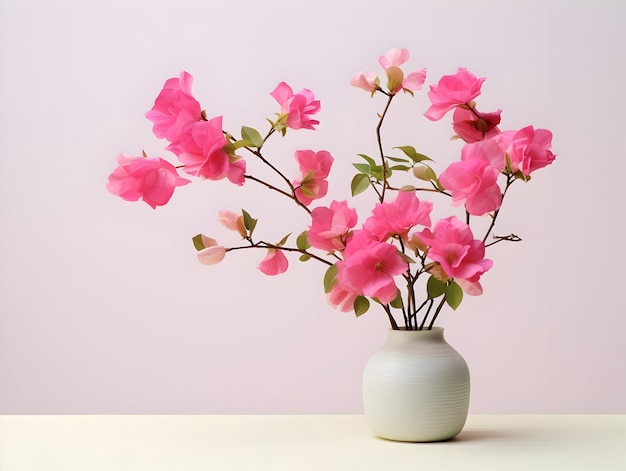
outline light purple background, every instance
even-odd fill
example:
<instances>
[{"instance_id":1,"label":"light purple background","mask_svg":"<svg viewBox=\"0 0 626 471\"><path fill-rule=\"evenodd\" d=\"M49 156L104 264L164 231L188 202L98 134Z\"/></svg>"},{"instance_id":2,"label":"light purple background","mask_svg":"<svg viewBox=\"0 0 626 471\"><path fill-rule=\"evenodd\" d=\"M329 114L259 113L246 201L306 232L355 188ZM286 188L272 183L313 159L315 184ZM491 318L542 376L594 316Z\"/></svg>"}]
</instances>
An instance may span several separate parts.
<instances>
[{"instance_id":1,"label":"light purple background","mask_svg":"<svg viewBox=\"0 0 626 471\"><path fill-rule=\"evenodd\" d=\"M440 318L449 342L465 356L472 373L471 413L626 413L624 247L625 158L624 145L626 7L619 1L349 1L85 1L3 0L0 5L0 413L361 413L360 381L363 364L384 340L388 326L382 311L374 309L360 319L329 309L321 288L322 265L293 261L287 275L269 279L255 269L262 252L231 253L219 267L199 265L189 238L201 231L231 245L237 238L216 223L216 210L245 208L260 219L258 230L268 240L307 228L301 213L252 183L241 190L228 183L195 183L178 190L169 205L154 211L143 203L127 203L106 193L105 184L118 152L167 156L144 117L165 79L186 70L195 75L194 93L211 117L223 113L225 128L237 132L242 124L262 129L278 107L268 94L280 80L312 89L323 103L318 132L291 132L266 148L290 173L297 174L292 152L299 148L329 149L336 158L328 201L347 198L355 153L374 153L374 123L383 102L349 86L349 77L358 70L379 71L376 58L392 47L408 47L413 55L405 70L428 67L428 84L462 66L487 79L478 105L485 111L503 108L503 128L514 129L530 124L553 130L557 161L526 185L515 184L503 210L499 233L517 232L524 243L495 246L489 254L497 264L484 278L485 296L467 299L457 312L445 311ZM387 146L411 144L444 163L456 158L460 144L450 141L449 117L432 124L421 116L428 104L425 92L399 100L383 133ZM361 197L362 220L371 201Z\"/></svg>"}]
</instances>

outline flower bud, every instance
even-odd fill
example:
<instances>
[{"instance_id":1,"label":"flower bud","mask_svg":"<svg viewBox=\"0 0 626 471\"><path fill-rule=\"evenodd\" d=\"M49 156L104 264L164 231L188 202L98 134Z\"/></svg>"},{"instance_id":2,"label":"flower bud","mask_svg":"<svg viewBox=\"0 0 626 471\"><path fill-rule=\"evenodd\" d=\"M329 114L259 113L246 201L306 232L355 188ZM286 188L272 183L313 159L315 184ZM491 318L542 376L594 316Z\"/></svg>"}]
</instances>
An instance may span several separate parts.
<instances>
[{"instance_id":1,"label":"flower bud","mask_svg":"<svg viewBox=\"0 0 626 471\"><path fill-rule=\"evenodd\" d=\"M399 67L395 66L389 66L386 70L388 80L387 85L388 90L393 93L398 92L402 85L404 78L404 73Z\"/></svg>"},{"instance_id":2,"label":"flower bud","mask_svg":"<svg viewBox=\"0 0 626 471\"><path fill-rule=\"evenodd\" d=\"M218 211L218 219L221 224L228 229L237 232L244 238L248 235L247 230L245 227L243 215L239 215L231 211Z\"/></svg>"},{"instance_id":3,"label":"flower bud","mask_svg":"<svg viewBox=\"0 0 626 471\"><path fill-rule=\"evenodd\" d=\"M225 246L214 245L201 250L197 252L197 256L199 261L203 264L207 265L211 265L216 264L220 262L224 259L226 252Z\"/></svg>"},{"instance_id":4,"label":"flower bud","mask_svg":"<svg viewBox=\"0 0 626 471\"><path fill-rule=\"evenodd\" d=\"M429 168L423 165L417 165L413 167L413 173L415 177L419 179L425 181L429 181L430 179L428 173Z\"/></svg>"}]
</instances>

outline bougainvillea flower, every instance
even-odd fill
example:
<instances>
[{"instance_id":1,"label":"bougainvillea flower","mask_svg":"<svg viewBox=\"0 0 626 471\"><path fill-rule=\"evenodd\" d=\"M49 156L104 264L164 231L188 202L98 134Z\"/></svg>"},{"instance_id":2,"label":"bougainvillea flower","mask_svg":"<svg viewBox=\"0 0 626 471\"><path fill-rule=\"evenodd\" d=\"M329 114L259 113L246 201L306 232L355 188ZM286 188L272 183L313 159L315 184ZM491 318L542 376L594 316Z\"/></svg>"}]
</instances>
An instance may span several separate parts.
<instances>
[{"instance_id":1,"label":"bougainvillea flower","mask_svg":"<svg viewBox=\"0 0 626 471\"><path fill-rule=\"evenodd\" d=\"M243 172L245 172L245 161L229 155L226 150L228 144L222 130L222 117L219 116L207 121L201 121L190 124L182 135L176 150L179 160L185 164L184 171L190 174L211 180L219 180L226 178L239 185L243 184Z\"/></svg>"},{"instance_id":2,"label":"bougainvillea flower","mask_svg":"<svg viewBox=\"0 0 626 471\"><path fill-rule=\"evenodd\" d=\"M164 205L170 200L175 187L189 184L190 180L180 177L172 164L161 158L128 157L120 153L117 158L118 166L109 176L107 186L109 192L128 201L135 201L142 199L153 208Z\"/></svg>"},{"instance_id":3,"label":"bougainvillea flower","mask_svg":"<svg viewBox=\"0 0 626 471\"><path fill-rule=\"evenodd\" d=\"M260 263L257 268L262 272L267 275L272 276L284 273L288 268L288 260L282 251L278 249L270 248L266 256Z\"/></svg>"},{"instance_id":4,"label":"bougainvillea flower","mask_svg":"<svg viewBox=\"0 0 626 471\"><path fill-rule=\"evenodd\" d=\"M388 51L386 55L379 57L379 63L387 72L389 88L391 92L396 93L402 89L413 91L417 91L421 89L426 79L426 68L411 73L405 76L402 70L400 70L400 66L407 62L410 58L410 54L408 50L404 48L393 48Z\"/></svg>"},{"instance_id":5,"label":"bougainvillea flower","mask_svg":"<svg viewBox=\"0 0 626 471\"><path fill-rule=\"evenodd\" d=\"M238 156L229 155L229 166L226 173L226 178L231 182L239 186L243 185L245 181L246 161Z\"/></svg>"},{"instance_id":6,"label":"bougainvillea flower","mask_svg":"<svg viewBox=\"0 0 626 471\"><path fill-rule=\"evenodd\" d=\"M403 273L408 269L408 264L400 255L396 247L388 243L376 241L364 231L354 231L353 236L348 240L344 254L344 260L337 262L337 282L340 288L352 294L374 297L384 304L391 302L397 296L397 287L393 277Z\"/></svg>"},{"instance_id":7,"label":"bougainvillea flower","mask_svg":"<svg viewBox=\"0 0 626 471\"><path fill-rule=\"evenodd\" d=\"M381 242L385 241L390 237L396 235L400 236L404 241L408 240L408 233L410 229L418 225L426 226L427 227L431 225L430 214L434 205L427 201L420 201L414 191L404 191L400 190L393 202L378 203L372 211L372 215L364 222L363 229L368 232L376 239Z\"/></svg>"},{"instance_id":8,"label":"bougainvillea flower","mask_svg":"<svg viewBox=\"0 0 626 471\"><path fill-rule=\"evenodd\" d=\"M204 248L198 251L197 254L198 260L203 264L207 265L211 265L216 264L220 262L224 259L226 252L226 248L218 244L216 240L203 235L201 235L202 243L204 246Z\"/></svg>"},{"instance_id":9,"label":"bougainvillea flower","mask_svg":"<svg viewBox=\"0 0 626 471\"><path fill-rule=\"evenodd\" d=\"M452 163L440 176L439 180L442 186L451 192L453 204L461 204L465 201L465 208L469 214L479 216L498 209L502 202L502 194L497 182L499 171L490 165L489 161L480 157L474 157ZM478 143L465 145L472 146Z\"/></svg>"},{"instance_id":10,"label":"bougainvillea flower","mask_svg":"<svg viewBox=\"0 0 626 471\"><path fill-rule=\"evenodd\" d=\"M189 73L182 71L179 78L171 78L166 81L162 90L156 98L153 108L146 113L145 117L154 123L153 132L157 138L164 138L173 143L179 140L185 126L192 122L201 120L202 116L200 104L191 94L191 89L193 78Z\"/></svg>"},{"instance_id":11,"label":"bougainvillea flower","mask_svg":"<svg viewBox=\"0 0 626 471\"><path fill-rule=\"evenodd\" d=\"M484 258L485 250L483 242L473 238L473 234L469 226L454 216L450 216L437 222L433 231L427 228L416 235L429 247L427 254L428 258L438 263L441 270L449 277L457 281L467 294L474 295L483 293L479 281L481 275L490 269L494 263L490 260Z\"/></svg>"},{"instance_id":12,"label":"bougainvillea flower","mask_svg":"<svg viewBox=\"0 0 626 471\"><path fill-rule=\"evenodd\" d=\"M420 90L425 81L426 75L426 68L413 72L405 76L400 67L409 60L410 55L408 50L404 48L392 48L385 56L380 56L378 62L385 70L388 82L387 87L391 93L396 93L401 90L410 91L415 91ZM369 92L373 92L379 87L379 79L374 73L357 72L350 80L351 85L365 90Z\"/></svg>"},{"instance_id":13,"label":"bougainvillea flower","mask_svg":"<svg viewBox=\"0 0 626 471\"><path fill-rule=\"evenodd\" d=\"M315 125L319 124L319 121L312 119L311 116L319 112L321 107L319 101L315 99L313 92L307 89L303 89L299 93L294 94L292 88L284 82L280 82L277 86L270 94L278 102L281 107L281 113L287 116L285 124L288 128L296 130L304 128L313 130Z\"/></svg>"},{"instance_id":14,"label":"bougainvillea flower","mask_svg":"<svg viewBox=\"0 0 626 471\"><path fill-rule=\"evenodd\" d=\"M432 85L428 93L428 97L432 104L424 115L429 119L433 121L439 120L449 111L455 107L461 105L468 104L480 94L480 90L485 78L478 78L466 69L462 67L457 70L456 74L443 76L439 81L437 85Z\"/></svg>"},{"instance_id":15,"label":"bougainvillea flower","mask_svg":"<svg viewBox=\"0 0 626 471\"><path fill-rule=\"evenodd\" d=\"M405 76L400 87L405 90L416 91L421 90L422 87L426 79L426 69L424 68L417 71L412 72Z\"/></svg>"},{"instance_id":16,"label":"bougainvillea flower","mask_svg":"<svg viewBox=\"0 0 626 471\"><path fill-rule=\"evenodd\" d=\"M327 295L327 299L330 305L334 308L339 308L343 312L351 312L354 308L354 302L357 296L356 294L351 292L347 291L337 284L335 284Z\"/></svg>"},{"instance_id":17,"label":"bougainvillea flower","mask_svg":"<svg viewBox=\"0 0 626 471\"><path fill-rule=\"evenodd\" d=\"M349 208L346 201L332 201L330 207L318 207L314 209L311 214L312 223L307 233L307 238L310 245L318 249L329 252L342 251L348 238L350 229L356 225L358 217L355 209Z\"/></svg>"},{"instance_id":18,"label":"bougainvillea flower","mask_svg":"<svg viewBox=\"0 0 626 471\"><path fill-rule=\"evenodd\" d=\"M302 174L301 179L293 182L296 196L300 202L306 205L310 204L313 200L321 198L327 194L328 186L328 182L325 180L329 175L332 165L334 159L330 153L326 151L299 150L294 154Z\"/></svg>"},{"instance_id":19,"label":"bougainvillea flower","mask_svg":"<svg viewBox=\"0 0 626 471\"><path fill-rule=\"evenodd\" d=\"M218 220L222 225L228 229L239 233L242 237L246 237L248 235L247 230L244 223L244 219L242 214L238 214L232 211L224 210L218 212Z\"/></svg>"},{"instance_id":20,"label":"bougainvillea flower","mask_svg":"<svg viewBox=\"0 0 626 471\"><path fill-rule=\"evenodd\" d=\"M394 66L398 67L404 64L409 60L410 56L408 49L404 48L393 48L388 51L386 55L380 56L378 61L381 66L385 69Z\"/></svg>"},{"instance_id":21,"label":"bougainvillea flower","mask_svg":"<svg viewBox=\"0 0 626 471\"><path fill-rule=\"evenodd\" d=\"M489 113L481 113L474 109L474 111L460 107L456 107L453 116L453 128L457 135L466 142L470 143L491 138L498 134L500 131L497 127L501 120L501 110Z\"/></svg>"},{"instance_id":22,"label":"bougainvillea flower","mask_svg":"<svg viewBox=\"0 0 626 471\"><path fill-rule=\"evenodd\" d=\"M377 89L379 80L376 74L372 73L358 72L351 77L350 83L354 86L360 88L369 92L372 92Z\"/></svg>"},{"instance_id":23,"label":"bougainvillea flower","mask_svg":"<svg viewBox=\"0 0 626 471\"><path fill-rule=\"evenodd\" d=\"M464 145L461 151L461 160L464 161L478 158L485 160L494 168L500 172L504 170L506 165L506 159L505 152L502 146L501 137L502 132L495 136L486 140L478 141Z\"/></svg>"},{"instance_id":24,"label":"bougainvillea flower","mask_svg":"<svg viewBox=\"0 0 626 471\"><path fill-rule=\"evenodd\" d=\"M519 171L528 176L534 171L550 164L555 160L556 155L551 152L552 140L552 134L549 130L543 129L536 129L532 126L528 126L518 131L507 131L498 136L498 141L504 150L508 155L511 168L513 172Z\"/></svg>"}]
</instances>

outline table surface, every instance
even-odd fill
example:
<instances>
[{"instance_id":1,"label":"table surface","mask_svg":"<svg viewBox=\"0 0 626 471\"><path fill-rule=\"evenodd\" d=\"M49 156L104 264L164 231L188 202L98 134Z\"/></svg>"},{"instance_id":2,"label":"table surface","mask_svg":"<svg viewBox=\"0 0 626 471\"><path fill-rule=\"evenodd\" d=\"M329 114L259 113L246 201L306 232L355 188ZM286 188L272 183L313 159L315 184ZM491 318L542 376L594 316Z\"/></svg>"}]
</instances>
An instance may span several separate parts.
<instances>
[{"instance_id":1,"label":"table surface","mask_svg":"<svg viewBox=\"0 0 626 471\"><path fill-rule=\"evenodd\" d=\"M356 415L34 415L0 415L0 471L17 471L182 470L287 470L294 471L359 470L531 470L599 470L626 470L626 415L470 415L463 431L452 441L420 444L392 442L372 436L364 416Z\"/></svg>"}]
</instances>

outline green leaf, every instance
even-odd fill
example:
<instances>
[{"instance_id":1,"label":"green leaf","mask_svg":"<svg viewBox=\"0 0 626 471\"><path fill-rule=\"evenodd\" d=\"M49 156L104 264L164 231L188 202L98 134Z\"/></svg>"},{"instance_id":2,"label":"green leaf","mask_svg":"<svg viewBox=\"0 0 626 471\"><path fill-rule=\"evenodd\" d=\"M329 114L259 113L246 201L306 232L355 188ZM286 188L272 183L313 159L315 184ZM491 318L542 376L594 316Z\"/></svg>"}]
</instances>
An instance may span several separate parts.
<instances>
[{"instance_id":1,"label":"green leaf","mask_svg":"<svg viewBox=\"0 0 626 471\"><path fill-rule=\"evenodd\" d=\"M420 153L416 153L416 159L418 159L414 161L419 162L421 162L426 160L431 161L432 161L432 159L425 155Z\"/></svg>"},{"instance_id":2,"label":"green leaf","mask_svg":"<svg viewBox=\"0 0 626 471\"><path fill-rule=\"evenodd\" d=\"M259 146L255 146L253 142L248 140L240 140L236 141L232 144L234 149L235 150L236 150L243 147L257 147Z\"/></svg>"},{"instance_id":3,"label":"green leaf","mask_svg":"<svg viewBox=\"0 0 626 471\"><path fill-rule=\"evenodd\" d=\"M248 141L252 143L252 147L260 147L263 143L263 139L259 132L253 128L245 126L242 126L241 130L242 140Z\"/></svg>"},{"instance_id":4,"label":"green leaf","mask_svg":"<svg viewBox=\"0 0 626 471\"><path fill-rule=\"evenodd\" d=\"M447 284L439 280L431 275L427 282L427 290L428 298L431 299L437 298L445 293L447 288Z\"/></svg>"},{"instance_id":5,"label":"green leaf","mask_svg":"<svg viewBox=\"0 0 626 471\"><path fill-rule=\"evenodd\" d=\"M305 262L311 259L311 256L307 254L302 254L299 258L300 261Z\"/></svg>"},{"instance_id":6,"label":"green leaf","mask_svg":"<svg viewBox=\"0 0 626 471\"><path fill-rule=\"evenodd\" d=\"M393 307L398 309L402 309L404 305L400 290L399 289L395 298L390 304Z\"/></svg>"},{"instance_id":7,"label":"green leaf","mask_svg":"<svg viewBox=\"0 0 626 471\"><path fill-rule=\"evenodd\" d=\"M249 233L248 235L251 236L255 228L258 221L258 219L255 219L251 217L251 216L246 210L242 209L242 212L244 220L244 225L246 229L247 229Z\"/></svg>"},{"instance_id":8,"label":"green leaf","mask_svg":"<svg viewBox=\"0 0 626 471\"><path fill-rule=\"evenodd\" d=\"M393 147L400 150L412 160L415 161L415 156L416 158L417 153L416 149L412 146L396 146L398 147Z\"/></svg>"},{"instance_id":9,"label":"green leaf","mask_svg":"<svg viewBox=\"0 0 626 471\"><path fill-rule=\"evenodd\" d=\"M403 163L410 163L410 161L406 159L402 158L395 157L389 156L385 156L385 158L394 162Z\"/></svg>"},{"instance_id":10,"label":"green leaf","mask_svg":"<svg viewBox=\"0 0 626 471\"><path fill-rule=\"evenodd\" d=\"M425 155L417 152L413 146L400 146L395 148L399 149L403 152L412 160L417 163L426 160L433 160L431 159Z\"/></svg>"},{"instance_id":11,"label":"green leaf","mask_svg":"<svg viewBox=\"0 0 626 471\"><path fill-rule=\"evenodd\" d=\"M364 314L369 310L370 304L367 298L363 296L357 296L355 299L353 307L355 312L355 315L358 317Z\"/></svg>"},{"instance_id":12,"label":"green leaf","mask_svg":"<svg viewBox=\"0 0 626 471\"><path fill-rule=\"evenodd\" d=\"M292 233L289 233L281 239L281 241L276 244L276 245L280 247L284 245Z\"/></svg>"},{"instance_id":13,"label":"green leaf","mask_svg":"<svg viewBox=\"0 0 626 471\"><path fill-rule=\"evenodd\" d=\"M387 168L389 168L389 170L396 170L407 171L411 170L412 167L404 165L395 165Z\"/></svg>"},{"instance_id":14,"label":"green leaf","mask_svg":"<svg viewBox=\"0 0 626 471\"><path fill-rule=\"evenodd\" d=\"M307 235L307 231L304 231L300 234L299 234L296 240L296 245L298 249L302 250L306 250L311 247L311 246L308 241Z\"/></svg>"},{"instance_id":15,"label":"green leaf","mask_svg":"<svg viewBox=\"0 0 626 471\"><path fill-rule=\"evenodd\" d=\"M460 305L463 298L463 292L461 287L455 282L451 281L447 287L445 294L445 299L447 304L454 310Z\"/></svg>"},{"instance_id":16,"label":"green leaf","mask_svg":"<svg viewBox=\"0 0 626 471\"><path fill-rule=\"evenodd\" d=\"M198 234L192 238L192 241L196 250L199 251L204 249L205 248L204 244L202 240L202 234Z\"/></svg>"},{"instance_id":17,"label":"green leaf","mask_svg":"<svg viewBox=\"0 0 626 471\"><path fill-rule=\"evenodd\" d=\"M370 185L370 180L368 175L362 174L358 174L353 177L351 184L351 190L352 196L356 196L366 190Z\"/></svg>"},{"instance_id":18,"label":"green leaf","mask_svg":"<svg viewBox=\"0 0 626 471\"><path fill-rule=\"evenodd\" d=\"M376 162L370 157L364 154L356 154L366 160L370 166L375 166L376 164Z\"/></svg>"},{"instance_id":19,"label":"green leaf","mask_svg":"<svg viewBox=\"0 0 626 471\"><path fill-rule=\"evenodd\" d=\"M370 175L371 171L371 166L367 164L357 163L353 163L352 165L358 170L362 173L366 175Z\"/></svg>"},{"instance_id":20,"label":"green leaf","mask_svg":"<svg viewBox=\"0 0 626 471\"><path fill-rule=\"evenodd\" d=\"M370 167L370 173L372 177L379 181L383 181L383 175L382 166L372 166L374 167ZM388 179L391 175L391 170L390 172L388 168L387 171L388 169L387 176Z\"/></svg>"},{"instance_id":21,"label":"green leaf","mask_svg":"<svg viewBox=\"0 0 626 471\"><path fill-rule=\"evenodd\" d=\"M325 293L329 293L332 289L336 282L337 268L336 263L328 268L324 276L324 289Z\"/></svg>"}]
</instances>

